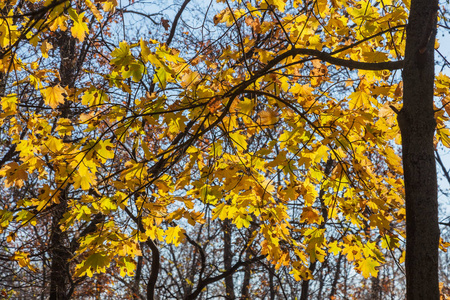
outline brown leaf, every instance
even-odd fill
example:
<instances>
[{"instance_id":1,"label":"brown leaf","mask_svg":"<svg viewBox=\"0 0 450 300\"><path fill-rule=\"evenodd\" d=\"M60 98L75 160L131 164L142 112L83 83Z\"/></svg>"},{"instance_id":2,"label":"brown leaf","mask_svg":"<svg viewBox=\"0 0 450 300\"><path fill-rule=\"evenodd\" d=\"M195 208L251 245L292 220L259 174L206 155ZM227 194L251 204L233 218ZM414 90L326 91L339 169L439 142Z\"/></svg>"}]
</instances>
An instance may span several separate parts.
<instances>
[{"instance_id":1,"label":"brown leaf","mask_svg":"<svg viewBox=\"0 0 450 300\"><path fill-rule=\"evenodd\" d=\"M164 19L162 16L161 21L161 23L164 28L166 31L170 28L169 21L170 20Z\"/></svg>"}]
</instances>

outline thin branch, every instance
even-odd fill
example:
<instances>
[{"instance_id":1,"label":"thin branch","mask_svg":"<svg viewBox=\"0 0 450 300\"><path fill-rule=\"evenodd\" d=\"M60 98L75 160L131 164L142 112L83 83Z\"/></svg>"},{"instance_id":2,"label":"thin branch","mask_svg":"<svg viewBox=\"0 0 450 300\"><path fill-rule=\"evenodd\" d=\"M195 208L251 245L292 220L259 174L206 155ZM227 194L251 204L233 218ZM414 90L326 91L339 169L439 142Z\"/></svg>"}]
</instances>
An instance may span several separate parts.
<instances>
[{"instance_id":1,"label":"thin branch","mask_svg":"<svg viewBox=\"0 0 450 300\"><path fill-rule=\"evenodd\" d=\"M182 13L186 7L187 5L191 0L185 0L182 5L180 9L176 15L173 22L169 36L166 42L166 45L169 46L174 36L177 24Z\"/></svg>"},{"instance_id":2,"label":"thin branch","mask_svg":"<svg viewBox=\"0 0 450 300\"><path fill-rule=\"evenodd\" d=\"M442 169L443 172L445 177L446 178L448 183L450 184L450 175L447 170L440 156L440 155L437 150L435 150L435 154L436 160Z\"/></svg>"},{"instance_id":3,"label":"thin branch","mask_svg":"<svg viewBox=\"0 0 450 300\"><path fill-rule=\"evenodd\" d=\"M200 280L195 291L191 294L184 299L188 300L192 300L197 298L205 287L209 284L213 283L225 278L226 277L231 275L237 271L240 267L249 265L262 259L266 257L266 255L261 255L246 261L240 261L236 263L233 267L224 272L219 275L212 277L210 277L205 280Z\"/></svg>"}]
</instances>

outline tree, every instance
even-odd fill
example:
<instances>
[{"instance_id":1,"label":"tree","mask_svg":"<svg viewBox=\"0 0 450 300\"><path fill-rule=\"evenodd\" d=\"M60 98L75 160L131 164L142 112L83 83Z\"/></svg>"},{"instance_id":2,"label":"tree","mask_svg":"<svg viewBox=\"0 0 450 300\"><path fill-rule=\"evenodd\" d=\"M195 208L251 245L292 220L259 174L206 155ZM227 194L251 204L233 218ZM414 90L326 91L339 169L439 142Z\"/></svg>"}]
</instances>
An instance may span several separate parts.
<instances>
[{"instance_id":1,"label":"tree","mask_svg":"<svg viewBox=\"0 0 450 300\"><path fill-rule=\"evenodd\" d=\"M448 148L450 131L446 128L449 76L440 74L433 93L435 33L437 3L389 1L224 1L207 8L187 0L178 6L172 22L146 9L149 5L136 0L121 8L116 1L19 1L2 4L0 52L3 90L1 122L4 133L0 174L6 194L15 196L2 201L1 219L5 259L16 261L23 270L37 273L44 293L57 300L83 295L83 283L90 280L111 288L104 291L122 297L151 299L169 294L176 298L194 299L211 294L225 297L266 298L297 296L301 299L343 295L357 297L358 290L338 286L341 271L351 266L365 278L377 275L389 256L401 251L406 213L407 235L406 259L408 298L439 297L437 265L438 238L434 146L438 141ZM140 33L159 28L152 36L127 34L127 24L140 17L136 31ZM182 18L188 14L206 16L191 28ZM372 295L380 295L378 280L371 281ZM433 94L442 98L442 109L433 106ZM31 238L41 250L40 254L27 246ZM402 179L400 151L404 158L405 186ZM435 275L425 289L421 284L429 274ZM111 291L120 284L125 290ZM326 269L335 276L325 278ZM397 71L403 69L403 83ZM431 260L436 264L417 265Z\"/></svg>"},{"instance_id":2,"label":"tree","mask_svg":"<svg viewBox=\"0 0 450 300\"><path fill-rule=\"evenodd\" d=\"M398 121L402 132L402 139L403 161L405 182L406 218L406 229L407 233L406 254L407 299L439 299L438 260L439 232L438 219L437 182L433 139L436 126L434 100L434 70L435 66L434 53L438 5L438 1L419 1L411 1L411 7L405 54L405 64L403 72L404 91L403 106L400 112Z\"/></svg>"}]
</instances>

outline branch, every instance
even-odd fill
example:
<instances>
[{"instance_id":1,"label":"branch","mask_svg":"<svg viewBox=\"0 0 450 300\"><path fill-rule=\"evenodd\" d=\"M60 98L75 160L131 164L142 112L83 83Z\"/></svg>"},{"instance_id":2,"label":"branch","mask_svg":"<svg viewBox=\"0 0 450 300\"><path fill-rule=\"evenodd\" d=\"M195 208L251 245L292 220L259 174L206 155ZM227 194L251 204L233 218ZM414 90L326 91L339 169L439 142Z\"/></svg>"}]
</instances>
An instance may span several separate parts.
<instances>
[{"instance_id":1,"label":"branch","mask_svg":"<svg viewBox=\"0 0 450 300\"><path fill-rule=\"evenodd\" d=\"M191 244L197 248L199 249L199 251L201 259L201 269L199 274L199 278L201 278L203 275L206 265L206 256L204 250L198 243L193 240L186 234L185 233L186 240Z\"/></svg>"},{"instance_id":2,"label":"branch","mask_svg":"<svg viewBox=\"0 0 450 300\"><path fill-rule=\"evenodd\" d=\"M240 267L248 265L258 261L266 257L266 255L260 255L244 262L242 261L237 262L233 267L224 272L217 276L207 278L206 280L200 280L199 284L197 286L196 290L185 298L187 300L192 300L197 298L202 291L207 285L218 281L225 278L226 277L231 275L239 269Z\"/></svg>"},{"instance_id":3,"label":"branch","mask_svg":"<svg viewBox=\"0 0 450 300\"><path fill-rule=\"evenodd\" d=\"M447 170L441 159L440 155L437 150L435 150L436 160L442 169L443 172L445 177L446 178L448 183L450 184L450 175Z\"/></svg>"},{"instance_id":4,"label":"branch","mask_svg":"<svg viewBox=\"0 0 450 300\"><path fill-rule=\"evenodd\" d=\"M124 9L119 9L118 11L122 13L127 13L136 14L144 17L147 18L156 25L160 25L156 21L151 18L152 16L161 15L161 13L146 14L146 13L141 12L132 10Z\"/></svg>"},{"instance_id":5,"label":"branch","mask_svg":"<svg viewBox=\"0 0 450 300\"><path fill-rule=\"evenodd\" d=\"M153 241L153 240L149 238L144 244L148 245L151 250L152 254L151 271L149 279L147 285L147 300L154 300L154 296L156 283L158 277L160 266L160 254L158 249L156 245Z\"/></svg>"},{"instance_id":6,"label":"branch","mask_svg":"<svg viewBox=\"0 0 450 300\"><path fill-rule=\"evenodd\" d=\"M178 21L181 16L182 12L183 12L187 5L191 0L185 0L182 5L180 9L176 15L173 22L169 36L166 42L166 45L169 46L174 36L176 28Z\"/></svg>"},{"instance_id":7,"label":"branch","mask_svg":"<svg viewBox=\"0 0 450 300\"><path fill-rule=\"evenodd\" d=\"M152 239L148 238L145 243L151 250L152 258L150 275L148 280L146 294L147 292L147 300L154 300L155 289L158 276L160 268L160 253L158 248ZM140 218L133 215L131 211L125 206L124 210L129 217L137 224L140 232L145 233L145 229L142 223Z\"/></svg>"},{"instance_id":8,"label":"branch","mask_svg":"<svg viewBox=\"0 0 450 300\"><path fill-rule=\"evenodd\" d=\"M333 57L331 53L323 52L313 49L295 48L287 51L275 58L269 62L270 68L276 64L289 57L299 55L306 55L313 56L320 60L324 61L331 64L346 67L351 69L370 70L393 70L402 69L404 64L403 60L374 63L364 62L355 61L350 59L344 59Z\"/></svg>"},{"instance_id":9,"label":"branch","mask_svg":"<svg viewBox=\"0 0 450 300\"><path fill-rule=\"evenodd\" d=\"M385 33L391 32L392 30L400 28L406 28L406 25L398 25L393 27L392 27L385 30L377 33L373 35L358 41L350 45L344 47L332 52L331 54L333 55L344 51L352 48L360 44L376 37Z\"/></svg>"}]
</instances>

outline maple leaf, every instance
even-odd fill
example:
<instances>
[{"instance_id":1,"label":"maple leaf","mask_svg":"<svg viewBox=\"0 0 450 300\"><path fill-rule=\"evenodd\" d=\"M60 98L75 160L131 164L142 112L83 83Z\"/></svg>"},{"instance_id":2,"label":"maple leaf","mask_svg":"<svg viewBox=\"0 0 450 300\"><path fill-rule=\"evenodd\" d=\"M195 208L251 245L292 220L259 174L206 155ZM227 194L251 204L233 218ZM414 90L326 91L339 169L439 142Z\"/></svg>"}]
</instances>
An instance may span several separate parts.
<instances>
[{"instance_id":1,"label":"maple leaf","mask_svg":"<svg viewBox=\"0 0 450 300\"><path fill-rule=\"evenodd\" d=\"M15 114L17 110L18 99L16 94L12 94L1 98L1 103L2 109L5 113L4 117L10 114Z\"/></svg>"},{"instance_id":2,"label":"maple leaf","mask_svg":"<svg viewBox=\"0 0 450 300\"><path fill-rule=\"evenodd\" d=\"M136 264L132 257L126 256L127 257L123 257L119 260L120 272L120 276L124 277L125 276L129 276L131 277L135 275L134 271L136 268Z\"/></svg>"},{"instance_id":3,"label":"maple leaf","mask_svg":"<svg viewBox=\"0 0 450 300\"><path fill-rule=\"evenodd\" d=\"M178 226L175 227L169 227L165 232L166 238L165 238L167 243L171 243L175 245L177 247L184 238L184 230L182 229Z\"/></svg>"},{"instance_id":4,"label":"maple leaf","mask_svg":"<svg viewBox=\"0 0 450 300\"><path fill-rule=\"evenodd\" d=\"M370 104L371 96L369 95L364 91L355 91L357 92L353 92L349 97L350 98L349 105L350 109L355 109L364 108L370 106Z\"/></svg>"},{"instance_id":5,"label":"maple leaf","mask_svg":"<svg viewBox=\"0 0 450 300\"><path fill-rule=\"evenodd\" d=\"M46 142L45 143L45 147L49 150L54 153L58 153L59 152L63 149L64 145L64 144L61 139L55 138L57 137L50 136Z\"/></svg>"},{"instance_id":6,"label":"maple leaf","mask_svg":"<svg viewBox=\"0 0 450 300\"><path fill-rule=\"evenodd\" d=\"M4 183L5 187L9 187L13 185L15 185L18 187L22 187L24 183L24 181L28 179L28 174L25 169L26 165L20 165L16 162L12 162L3 166L0 170L0 177L6 177L5 181Z\"/></svg>"},{"instance_id":7,"label":"maple leaf","mask_svg":"<svg viewBox=\"0 0 450 300\"><path fill-rule=\"evenodd\" d=\"M82 97L82 101L80 102L84 105L86 105L93 106L103 104L103 103L108 101L109 99L108 95L103 90L99 90L92 87L87 91L86 91Z\"/></svg>"},{"instance_id":8,"label":"maple leaf","mask_svg":"<svg viewBox=\"0 0 450 300\"><path fill-rule=\"evenodd\" d=\"M237 228L241 228L243 227L247 228L250 226L250 222L253 221L253 218L248 214L243 213L239 211L237 215L234 218L233 223L235 223Z\"/></svg>"},{"instance_id":9,"label":"maple leaf","mask_svg":"<svg viewBox=\"0 0 450 300\"><path fill-rule=\"evenodd\" d=\"M94 4L89 0L85 0L86 5L88 6L91 11L98 21L101 21L103 17L100 12Z\"/></svg>"},{"instance_id":10,"label":"maple leaf","mask_svg":"<svg viewBox=\"0 0 450 300\"><path fill-rule=\"evenodd\" d=\"M96 182L96 177L94 173L91 170L87 161L84 161L79 165L77 174L74 177L74 188L76 189L81 187L84 190L89 190L90 186L95 184Z\"/></svg>"},{"instance_id":11,"label":"maple leaf","mask_svg":"<svg viewBox=\"0 0 450 300\"><path fill-rule=\"evenodd\" d=\"M318 223L319 221L319 215L317 211L311 207L306 206L308 207L303 207L303 211L300 220L300 222L305 222L309 224Z\"/></svg>"},{"instance_id":12,"label":"maple leaf","mask_svg":"<svg viewBox=\"0 0 450 300\"><path fill-rule=\"evenodd\" d=\"M67 29L67 23L68 17L65 15L61 15L57 17L56 17L50 26L49 25L50 30L55 31L59 28L58 27L63 31L66 31Z\"/></svg>"},{"instance_id":13,"label":"maple leaf","mask_svg":"<svg viewBox=\"0 0 450 300\"><path fill-rule=\"evenodd\" d=\"M381 264L377 261L371 258L365 258L358 262L358 268L361 272L365 279L366 278L372 276L376 277L378 273L377 267Z\"/></svg>"},{"instance_id":14,"label":"maple leaf","mask_svg":"<svg viewBox=\"0 0 450 300\"><path fill-rule=\"evenodd\" d=\"M154 76L153 82L155 83L159 83L162 89L165 89L167 82L167 74L168 76L166 69L163 67L162 67L158 69L157 70Z\"/></svg>"},{"instance_id":15,"label":"maple leaf","mask_svg":"<svg viewBox=\"0 0 450 300\"><path fill-rule=\"evenodd\" d=\"M134 61L134 58L131 53L130 47L126 41L122 41L121 43L120 41L119 47L115 48L111 53L112 58L110 62L114 65L120 68L129 64L133 61Z\"/></svg>"},{"instance_id":16,"label":"maple leaf","mask_svg":"<svg viewBox=\"0 0 450 300\"><path fill-rule=\"evenodd\" d=\"M42 55L44 58L48 58L48 51L53 48L53 45L48 42L46 41L48 40L44 40L41 44L41 51Z\"/></svg>"},{"instance_id":17,"label":"maple leaf","mask_svg":"<svg viewBox=\"0 0 450 300\"><path fill-rule=\"evenodd\" d=\"M271 110L266 110L258 113L259 118L258 120L260 125L272 126L276 124L278 120L278 116L276 112Z\"/></svg>"},{"instance_id":18,"label":"maple leaf","mask_svg":"<svg viewBox=\"0 0 450 300\"><path fill-rule=\"evenodd\" d=\"M17 215L16 220L18 221L22 221L22 225L28 223L28 222L33 226L37 224L37 221L34 214L26 210L21 210Z\"/></svg>"},{"instance_id":19,"label":"maple leaf","mask_svg":"<svg viewBox=\"0 0 450 300\"><path fill-rule=\"evenodd\" d=\"M95 273L101 273L106 271L106 267L108 267L110 263L111 259L106 254L102 253L93 253L82 263L77 265L77 269L75 273L75 276L80 277L86 275L90 277L92 277L94 272Z\"/></svg>"},{"instance_id":20,"label":"maple leaf","mask_svg":"<svg viewBox=\"0 0 450 300\"><path fill-rule=\"evenodd\" d=\"M66 94L66 90L59 85L54 85L56 86L46 88L45 90L41 91L42 94L44 98L44 103L48 105L52 108L55 109L59 104L64 103Z\"/></svg>"},{"instance_id":21,"label":"maple leaf","mask_svg":"<svg viewBox=\"0 0 450 300\"><path fill-rule=\"evenodd\" d=\"M170 27L169 20L165 19L162 17L161 19L161 23L165 30L167 31Z\"/></svg>"},{"instance_id":22,"label":"maple leaf","mask_svg":"<svg viewBox=\"0 0 450 300\"><path fill-rule=\"evenodd\" d=\"M238 132L232 132L234 133L230 133L229 135L232 140L237 147L242 149L243 150L247 149L247 142L246 137Z\"/></svg>"},{"instance_id":23,"label":"maple leaf","mask_svg":"<svg viewBox=\"0 0 450 300\"><path fill-rule=\"evenodd\" d=\"M69 14L74 23L73 24L71 30L73 37L77 38L80 42L83 42L87 33L89 33L89 30L85 21L83 20L85 12L82 12L82 13L78 15L76 11L73 9L69 9Z\"/></svg>"},{"instance_id":24,"label":"maple leaf","mask_svg":"<svg viewBox=\"0 0 450 300\"><path fill-rule=\"evenodd\" d=\"M103 9L103 10L107 12L114 11L118 4L117 0L108 0L106 1L102 1Z\"/></svg>"},{"instance_id":25,"label":"maple leaf","mask_svg":"<svg viewBox=\"0 0 450 300\"><path fill-rule=\"evenodd\" d=\"M124 78L127 78L132 77L133 81L135 82L139 82L142 78L145 72L145 67L142 63L138 62L134 62L124 67L123 71Z\"/></svg>"},{"instance_id":26,"label":"maple leaf","mask_svg":"<svg viewBox=\"0 0 450 300\"><path fill-rule=\"evenodd\" d=\"M35 270L33 266L30 265L30 261L29 254L23 251L16 251L12 257L11 259L17 261L20 267L28 267L31 271Z\"/></svg>"}]
</instances>

